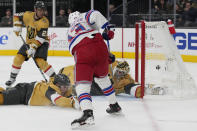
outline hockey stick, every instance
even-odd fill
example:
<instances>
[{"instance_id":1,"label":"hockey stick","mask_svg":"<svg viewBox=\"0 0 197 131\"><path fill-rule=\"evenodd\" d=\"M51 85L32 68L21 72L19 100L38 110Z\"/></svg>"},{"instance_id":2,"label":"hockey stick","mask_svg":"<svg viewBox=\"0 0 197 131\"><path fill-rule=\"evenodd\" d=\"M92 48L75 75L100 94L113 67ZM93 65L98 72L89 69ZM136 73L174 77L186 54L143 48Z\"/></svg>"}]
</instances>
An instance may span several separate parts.
<instances>
[{"instance_id":1,"label":"hockey stick","mask_svg":"<svg viewBox=\"0 0 197 131\"><path fill-rule=\"evenodd\" d=\"M108 51L110 54L110 47L109 40L107 40ZM110 64L110 68L112 77L113 79L113 73L112 64Z\"/></svg>"},{"instance_id":2,"label":"hockey stick","mask_svg":"<svg viewBox=\"0 0 197 131\"><path fill-rule=\"evenodd\" d=\"M32 57L33 60L35 64L39 70L42 76L46 82L48 82L44 74L38 65L34 58ZM21 39L26 46L27 50L28 49L27 45L24 39L21 35L19 35Z\"/></svg>"},{"instance_id":3,"label":"hockey stick","mask_svg":"<svg viewBox=\"0 0 197 131\"><path fill-rule=\"evenodd\" d=\"M107 30L110 30L110 28L114 28L115 26L116 25L110 24L107 28ZM110 45L109 40L105 40L107 41L108 51L110 54ZM110 68L112 77L113 79L113 71L112 64L110 64ZM115 31L115 29L112 30Z\"/></svg>"}]
</instances>

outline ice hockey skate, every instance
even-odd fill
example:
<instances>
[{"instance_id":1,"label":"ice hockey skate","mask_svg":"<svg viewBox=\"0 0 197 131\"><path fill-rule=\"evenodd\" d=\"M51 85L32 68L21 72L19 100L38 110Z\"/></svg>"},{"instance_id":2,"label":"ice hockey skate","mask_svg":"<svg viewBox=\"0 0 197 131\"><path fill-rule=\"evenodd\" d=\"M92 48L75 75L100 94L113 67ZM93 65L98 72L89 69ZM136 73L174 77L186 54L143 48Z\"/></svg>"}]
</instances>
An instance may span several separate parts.
<instances>
[{"instance_id":1,"label":"ice hockey skate","mask_svg":"<svg viewBox=\"0 0 197 131\"><path fill-rule=\"evenodd\" d=\"M111 104L110 103L109 108L106 109L106 112L110 114L121 114L121 108L117 102L115 104Z\"/></svg>"},{"instance_id":2,"label":"ice hockey skate","mask_svg":"<svg viewBox=\"0 0 197 131\"><path fill-rule=\"evenodd\" d=\"M16 80L16 79L11 78L7 81L6 81L5 85L8 87L12 86Z\"/></svg>"},{"instance_id":3,"label":"ice hockey skate","mask_svg":"<svg viewBox=\"0 0 197 131\"><path fill-rule=\"evenodd\" d=\"M87 128L95 124L94 121L93 111L91 110L85 110L84 109L83 114L79 119L75 119L71 124L72 129L74 129Z\"/></svg>"}]
</instances>

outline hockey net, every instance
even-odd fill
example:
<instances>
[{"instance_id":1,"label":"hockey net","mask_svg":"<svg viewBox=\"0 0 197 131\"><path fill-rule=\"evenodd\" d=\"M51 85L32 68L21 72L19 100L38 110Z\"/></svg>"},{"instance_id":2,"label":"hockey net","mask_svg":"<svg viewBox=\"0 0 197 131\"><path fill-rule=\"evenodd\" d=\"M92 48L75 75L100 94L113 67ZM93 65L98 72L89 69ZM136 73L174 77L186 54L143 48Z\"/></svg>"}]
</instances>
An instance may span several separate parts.
<instances>
[{"instance_id":1,"label":"hockey net","mask_svg":"<svg viewBox=\"0 0 197 131\"><path fill-rule=\"evenodd\" d=\"M163 94L180 98L193 97L197 96L197 89L194 80L188 72L186 68L179 52L177 48L176 43L169 31L168 25L165 21L153 22L145 22L144 21L136 23L136 30L135 28L136 33L135 60L135 80L141 84L142 88L142 92L141 97L143 98L144 94L146 94L146 86L151 85L159 86L165 89Z\"/></svg>"}]
</instances>

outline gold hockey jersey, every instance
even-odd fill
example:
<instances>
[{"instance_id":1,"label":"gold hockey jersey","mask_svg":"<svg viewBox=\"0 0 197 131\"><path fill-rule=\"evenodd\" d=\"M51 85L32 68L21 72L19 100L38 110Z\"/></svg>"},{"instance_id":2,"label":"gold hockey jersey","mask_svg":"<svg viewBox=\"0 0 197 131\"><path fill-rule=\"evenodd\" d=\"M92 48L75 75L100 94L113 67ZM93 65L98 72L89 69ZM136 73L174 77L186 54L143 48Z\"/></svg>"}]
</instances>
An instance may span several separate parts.
<instances>
[{"instance_id":1,"label":"gold hockey jersey","mask_svg":"<svg viewBox=\"0 0 197 131\"><path fill-rule=\"evenodd\" d=\"M13 23L15 24L23 22L25 26L27 31L26 36L26 43L29 44L33 43L37 45L38 48L44 41L48 40L48 32L49 22L48 20L44 15L43 18L37 20L36 21L34 17L35 13L36 12L25 11L27 12L17 13L14 15Z\"/></svg>"},{"instance_id":2,"label":"gold hockey jersey","mask_svg":"<svg viewBox=\"0 0 197 131\"><path fill-rule=\"evenodd\" d=\"M44 81L43 81L36 83L34 86L34 88L30 98L28 104L34 106L40 106L55 105L63 107L73 107L74 102L71 96L71 91L68 91L63 97L63 94L61 94L60 88L55 85L51 82L47 83Z\"/></svg>"},{"instance_id":3,"label":"gold hockey jersey","mask_svg":"<svg viewBox=\"0 0 197 131\"><path fill-rule=\"evenodd\" d=\"M118 61L116 61L111 65L113 66L109 65L109 74L110 80L111 78L113 82L113 86L115 90L116 95L117 94L126 92L124 90L124 88L125 86L132 83L135 83L134 79L128 74L123 77L119 78L116 78L116 76L112 76L112 72L117 65L118 63ZM68 76L71 81L71 84L74 85L74 66L68 66L63 68L58 72L61 73L62 73Z\"/></svg>"}]
</instances>

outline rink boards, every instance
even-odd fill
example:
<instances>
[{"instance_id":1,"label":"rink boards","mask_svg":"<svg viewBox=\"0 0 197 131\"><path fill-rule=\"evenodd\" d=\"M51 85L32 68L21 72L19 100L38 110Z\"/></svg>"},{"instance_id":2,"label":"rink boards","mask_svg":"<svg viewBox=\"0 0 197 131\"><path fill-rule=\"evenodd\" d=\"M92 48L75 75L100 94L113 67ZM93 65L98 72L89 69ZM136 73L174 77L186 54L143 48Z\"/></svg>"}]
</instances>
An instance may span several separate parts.
<instances>
[{"instance_id":1,"label":"rink boards","mask_svg":"<svg viewBox=\"0 0 197 131\"><path fill-rule=\"evenodd\" d=\"M135 47L135 32L134 28L116 28L115 30L115 34L114 39L110 41L110 50L115 54L117 58L135 58L135 53L134 55ZM197 62L197 29L176 29L177 33L174 36L177 46L184 61L189 62ZM49 56L72 56L69 52L67 40L67 28L49 28L48 34L50 39ZM11 28L0 28L0 55L15 55L22 44L22 40L13 33L13 29ZM23 27L22 35L24 38L26 33L26 29L24 28Z\"/></svg>"}]
</instances>

